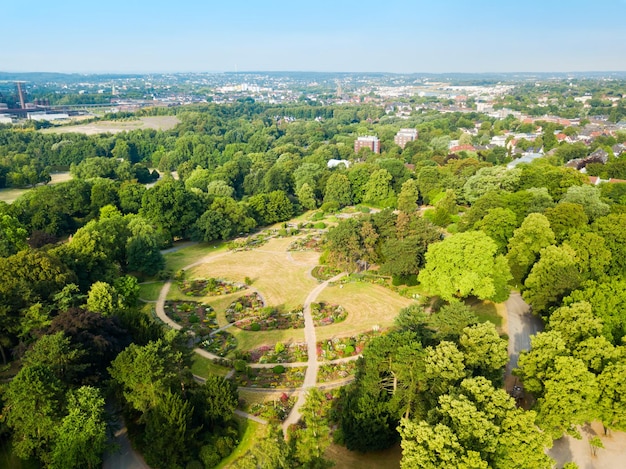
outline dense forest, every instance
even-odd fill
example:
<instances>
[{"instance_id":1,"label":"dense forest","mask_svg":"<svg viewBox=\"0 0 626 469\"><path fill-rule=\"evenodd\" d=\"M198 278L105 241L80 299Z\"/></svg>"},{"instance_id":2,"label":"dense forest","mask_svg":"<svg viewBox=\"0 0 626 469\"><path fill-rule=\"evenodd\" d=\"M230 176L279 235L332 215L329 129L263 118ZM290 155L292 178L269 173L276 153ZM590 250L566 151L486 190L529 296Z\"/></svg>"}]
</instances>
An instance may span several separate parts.
<instances>
[{"instance_id":1,"label":"dense forest","mask_svg":"<svg viewBox=\"0 0 626 469\"><path fill-rule=\"evenodd\" d=\"M527 126L511 117L499 121L478 113L441 114L431 110L401 121L372 106L274 106L243 102L233 104L146 110L139 114L175 113L182 122L172 131L139 130L115 135L43 134L32 129L0 128L0 187L34 187L11 204L0 203L0 353L9 379L3 384L0 438L11 441L18 457L37 460L46 468L98 467L107 446L109 406L121 409L133 441L153 468L213 467L236 447L238 431L233 415L238 391L231 381L213 376L200 385L190 373L190 346L185 336L161 327L138 305L138 281L168 275L161 250L177 240L217 241L232 238L311 210L333 213L349 205L375 207L377 212L341 221L325 235L323 262L349 273L370 265L398 285L421 285L434 301L400 311L394 329L369 343L358 363L356 380L331 401L313 391L303 411L304 422L285 443L282 433L272 426L258 448L238 463L240 467L326 467L323 451L333 424L335 441L362 452L403 444L402 468L544 468L552 465L543 450L565 433L577 434L577 425L599 419L608 430L626 430L626 396L620 387L626 364L623 338L626 334L626 183L590 185L588 176L563 164L602 148L609 154L608 163L594 170L605 177L626 178L625 156L614 156L611 146L626 139L626 135L602 136L589 145L555 142L554 131L575 132L550 123L542 126L539 141L550 154L533 163L506 169L514 154L506 147L448 153L450 139L479 146L495 135ZM490 323L481 323L461 301L467 297L503 302L515 288L546 323L546 330L532 338L532 349L521 356L515 373L536 399L532 410L522 410L502 388L507 345ZM352 150L356 136L376 134L381 139L382 153ZM418 128L419 138L402 149L392 141L400 127ZM51 170L68 167L73 180L49 186ZM351 163L328 168L331 158ZM476 136L463 131L478 128Z\"/></svg>"}]
</instances>

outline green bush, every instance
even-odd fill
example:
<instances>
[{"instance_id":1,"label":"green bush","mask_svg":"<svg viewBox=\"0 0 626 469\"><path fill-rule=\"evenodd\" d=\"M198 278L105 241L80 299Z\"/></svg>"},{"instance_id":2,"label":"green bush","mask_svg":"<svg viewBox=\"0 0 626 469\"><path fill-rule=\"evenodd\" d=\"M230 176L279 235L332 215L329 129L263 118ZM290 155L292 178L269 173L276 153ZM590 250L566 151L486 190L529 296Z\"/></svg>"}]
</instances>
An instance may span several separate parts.
<instances>
[{"instance_id":1,"label":"green bush","mask_svg":"<svg viewBox=\"0 0 626 469\"><path fill-rule=\"evenodd\" d=\"M244 280L244 283L249 286L252 285L253 282L251 278L247 276L246 276Z\"/></svg>"},{"instance_id":2,"label":"green bush","mask_svg":"<svg viewBox=\"0 0 626 469\"><path fill-rule=\"evenodd\" d=\"M222 458L220 456L213 445L206 445L201 448L199 456L206 468L211 468L217 466L220 462Z\"/></svg>"},{"instance_id":3,"label":"green bush","mask_svg":"<svg viewBox=\"0 0 626 469\"><path fill-rule=\"evenodd\" d=\"M273 372L276 374L281 374L285 372L285 367L282 365L275 365L277 366L273 367Z\"/></svg>"},{"instance_id":4,"label":"green bush","mask_svg":"<svg viewBox=\"0 0 626 469\"><path fill-rule=\"evenodd\" d=\"M261 328L260 324L256 323L254 323L250 326L250 330L256 332L261 330Z\"/></svg>"},{"instance_id":5,"label":"green bush","mask_svg":"<svg viewBox=\"0 0 626 469\"><path fill-rule=\"evenodd\" d=\"M353 354L355 350L353 346L351 345L349 345L345 347L344 352L347 355L351 355Z\"/></svg>"},{"instance_id":6,"label":"green bush","mask_svg":"<svg viewBox=\"0 0 626 469\"><path fill-rule=\"evenodd\" d=\"M326 228L326 224L323 222L317 222L319 223L315 223L314 228L319 229L324 229Z\"/></svg>"},{"instance_id":7,"label":"green bush","mask_svg":"<svg viewBox=\"0 0 626 469\"><path fill-rule=\"evenodd\" d=\"M395 286L403 285L410 286L416 286L418 283L417 279L417 275L413 274L409 275L392 276L392 285Z\"/></svg>"},{"instance_id":8,"label":"green bush","mask_svg":"<svg viewBox=\"0 0 626 469\"><path fill-rule=\"evenodd\" d=\"M314 222L315 221L323 220L325 216L323 212L315 212L311 218Z\"/></svg>"},{"instance_id":9,"label":"green bush","mask_svg":"<svg viewBox=\"0 0 626 469\"><path fill-rule=\"evenodd\" d=\"M333 213L337 212L340 208L340 207L338 203L333 201L334 202L327 202L323 204L320 208L321 211L325 213Z\"/></svg>"},{"instance_id":10,"label":"green bush","mask_svg":"<svg viewBox=\"0 0 626 469\"><path fill-rule=\"evenodd\" d=\"M246 371L247 365L245 361L240 359L236 360L235 360L233 365L235 370L236 371L241 373L242 372Z\"/></svg>"}]
</instances>

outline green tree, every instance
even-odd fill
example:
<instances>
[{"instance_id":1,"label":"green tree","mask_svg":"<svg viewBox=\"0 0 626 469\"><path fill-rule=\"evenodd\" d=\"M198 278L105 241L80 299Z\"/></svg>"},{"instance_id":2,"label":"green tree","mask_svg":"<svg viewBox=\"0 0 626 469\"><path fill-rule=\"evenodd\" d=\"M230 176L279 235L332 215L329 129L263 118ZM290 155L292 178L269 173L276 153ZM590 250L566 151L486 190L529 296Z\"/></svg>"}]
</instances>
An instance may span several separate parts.
<instances>
[{"instance_id":1,"label":"green tree","mask_svg":"<svg viewBox=\"0 0 626 469\"><path fill-rule=\"evenodd\" d=\"M473 371L474 375L484 376L496 382L501 381L503 368L508 361L508 356L507 349L508 345L507 341L501 338L496 330L495 325L489 321L464 328L459 340L459 344L465 357L465 363L466 367Z\"/></svg>"},{"instance_id":2,"label":"green tree","mask_svg":"<svg viewBox=\"0 0 626 469\"><path fill-rule=\"evenodd\" d=\"M578 204L582 206L589 220L592 222L597 219L608 214L610 210L609 205L601 201L601 194L597 187L587 185L581 186L573 186L568 188L567 191L562 199L563 202Z\"/></svg>"},{"instance_id":3,"label":"green tree","mask_svg":"<svg viewBox=\"0 0 626 469\"><path fill-rule=\"evenodd\" d=\"M483 219L476 223L476 227L488 235L496 244L498 248L498 254L506 254L508 243L518 225L515 213L509 209L497 207L489 210Z\"/></svg>"},{"instance_id":4,"label":"green tree","mask_svg":"<svg viewBox=\"0 0 626 469\"><path fill-rule=\"evenodd\" d=\"M402 188L398 196L398 209L402 212L409 214L415 213L418 208L419 191L418 190L417 181L414 179L409 179L402 184Z\"/></svg>"},{"instance_id":5,"label":"green tree","mask_svg":"<svg viewBox=\"0 0 626 469\"><path fill-rule=\"evenodd\" d=\"M389 204L395 196L391 183L393 178L391 174L385 169L380 169L373 172L370 176L365 186L365 193L363 198L363 202L375 205L393 206L396 203Z\"/></svg>"},{"instance_id":6,"label":"green tree","mask_svg":"<svg viewBox=\"0 0 626 469\"><path fill-rule=\"evenodd\" d=\"M313 189L306 182L300 186L296 194L300 203L302 207L308 210L314 210L317 206L317 201Z\"/></svg>"},{"instance_id":7,"label":"green tree","mask_svg":"<svg viewBox=\"0 0 626 469\"><path fill-rule=\"evenodd\" d=\"M35 365L22 368L9 384L4 397L6 422L8 426L13 432L13 447L16 455L23 459L27 459L34 456L45 462L49 461L51 452L63 411L63 387L50 369L43 365Z\"/></svg>"},{"instance_id":8,"label":"green tree","mask_svg":"<svg viewBox=\"0 0 626 469\"><path fill-rule=\"evenodd\" d=\"M509 241L507 258L513 278L517 284L523 284L532 267L538 259L541 249L555 243L555 237L550 227L548 219L542 214L534 213L527 216L519 228L514 231L513 237Z\"/></svg>"},{"instance_id":9,"label":"green tree","mask_svg":"<svg viewBox=\"0 0 626 469\"><path fill-rule=\"evenodd\" d=\"M341 207L343 207L351 204L352 200L350 181L349 181L348 177L343 174L335 172L327 180L324 193L324 203L333 202L337 203Z\"/></svg>"},{"instance_id":10,"label":"green tree","mask_svg":"<svg viewBox=\"0 0 626 469\"><path fill-rule=\"evenodd\" d=\"M554 207L547 209L544 214L548 220L558 242L561 242L575 233L585 230L588 224L588 218L582 205L568 202L561 202Z\"/></svg>"},{"instance_id":11,"label":"green tree","mask_svg":"<svg viewBox=\"0 0 626 469\"><path fill-rule=\"evenodd\" d=\"M454 235L438 243L431 244L426 254L426 265L419 275L419 282L432 294L437 295L448 301L473 295L481 299L490 299L494 301L504 301L508 296L507 284L511 277L505 258L497 255L497 247L494 241L482 232L468 232Z\"/></svg>"},{"instance_id":12,"label":"green tree","mask_svg":"<svg viewBox=\"0 0 626 469\"><path fill-rule=\"evenodd\" d=\"M28 233L26 229L19 221L19 220L7 214L0 213L0 257L8 257L27 247L26 241Z\"/></svg>"},{"instance_id":13,"label":"green tree","mask_svg":"<svg viewBox=\"0 0 626 469\"><path fill-rule=\"evenodd\" d=\"M541 251L539 260L533 267L524 284L525 288L523 295L524 299L532 306L534 311L538 313L545 313L549 308L558 304L564 296L576 289L580 284L581 280L578 268L576 254L568 245L558 246L548 246Z\"/></svg>"},{"instance_id":14,"label":"green tree","mask_svg":"<svg viewBox=\"0 0 626 469\"><path fill-rule=\"evenodd\" d=\"M83 386L68 393L67 415L63 419L58 428L53 450L51 467L60 469L87 468L94 468L101 467L103 454L107 445L107 426L105 418L105 401L98 389L90 386Z\"/></svg>"},{"instance_id":15,"label":"green tree","mask_svg":"<svg viewBox=\"0 0 626 469\"><path fill-rule=\"evenodd\" d=\"M91 311L100 313L107 316L114 314L119 307L118 302L118 297L117 292L113 286L105 282L95 282L90 288L87 299L87 308Z\"/></svg>"}]
</instances>

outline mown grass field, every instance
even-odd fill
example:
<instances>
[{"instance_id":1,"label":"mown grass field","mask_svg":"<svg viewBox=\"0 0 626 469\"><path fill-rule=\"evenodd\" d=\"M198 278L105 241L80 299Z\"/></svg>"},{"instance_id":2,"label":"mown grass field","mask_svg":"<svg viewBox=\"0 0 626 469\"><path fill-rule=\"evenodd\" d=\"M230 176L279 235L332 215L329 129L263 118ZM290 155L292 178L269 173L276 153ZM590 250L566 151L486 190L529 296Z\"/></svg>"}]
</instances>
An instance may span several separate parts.
<instances>
[{"instance_id":1,"label":"mown grass field","mask_svg":"<svg viewBox=\"0 0 626 469\"><path fill-rule=\"evenodd\" d=\"M164 255L166 263L166 268L175 272L189 265L200 261L204 258L209 258L219 254L221 255L228 251L225 243L220 242L211 244L207 243L201 243L189 246L175 252L171 252Z\"/></svg>"},{"instance_id":2,"label":"mown grass field","mask_svg":"<svg viewBox=\"0 0 626 469\"><path fill-rule=\"evenodd\" d=\"M308 293L317 285L317 281L309 276L309 271L317 262L317 256L309 256L310 263L301 260L304 256L298 256L300 260L290 260L287 251L288 246L295 238L276 238L270 240L258 249L235 252L215 259L207 258L204 263L188 271L188 278L220 277L244 283L245 277L252 279L252 285L260 291L269 306L283 306L288 309L303 303Z\"/></svg>"},{"instance_id":3,"label":"mown grass field","mask_svg":"<svg viewBox=\"0 0 626 469\"><path fill-rule=\"evenodd\" d=\"M149 283L139 284L140 291L139 289L139 298L144 301L156 301L163 286L165 282L153 282Z\"/></svg>"},{"instance_id":4,"label":"mown grass field","mask_svg":"<svg viewBox=\"0 0 626 469\"><path fill-rule=\"evenodd\" d=\"M174 128L180 121L176 116L149 116L147 117L142 117L136 120L121 121L100 121L83 124L59 126L39 130L43 133L54 133L58 134L73 133L80 133L88 135L107 133L113 134L128 131L142 129L169 130Z\"/></svg>"},{"instance_id":5,"label":"mown grass field","mask_svg":"<svg viewBox=\"0 0 626 469\"><path fill-rule=\"evenodd\" d=\"M366 282L356 282L339 285L329 286L319 295L316 301L342 305L348 312L347 318L339 323L316 328L317 340L325 340L337 336L347 336L371 330L374 325L382 329L392 326L400 309L408 306L415 301L403 297L384 287Z\"/></svg>"},{"instance_id":6,"label":"mown grass field","mask_svg":"<svg viewBox=\"0 0 626 469\"><path fill-rule=\"evenodd\" d=\"M29 188L21 188L17 189L13 188L5 188L0 190L0 200L7 203L11 203L24 194L33 189ZM71 173L67 172L63 172L55 173L51 174L51 180L48 184L50 185L68 181L72 179Z\"/></svg>"},{"instance_id":7,"label":"mown grass field","mask_svg":"<svg viewBox=\"0 0 626 469\"><path fill-rule=\"evenodd\" d=\"M208 375L211 374L219 376L226 376L230 370L230 368L223 367L215 364L210 360L196 353L194 353L192 357L192 363L191 370L193 374L199 376L206 379Z\"/></svg>"},{"instance_id":8,"label":"mown grass field","mask_svg":"<svg viewBox=\"0 0 626 469\"><path fill-rule=\"evenodd\" d=\"M221 463L214 468L216 469L223 469L231 467L235 461L247 453L265 433L265 425L260 424L253 421L235 416L235 418L238 422L240 431L240 443L231 454L220 462Z\"/></svg>"}]
</instances>

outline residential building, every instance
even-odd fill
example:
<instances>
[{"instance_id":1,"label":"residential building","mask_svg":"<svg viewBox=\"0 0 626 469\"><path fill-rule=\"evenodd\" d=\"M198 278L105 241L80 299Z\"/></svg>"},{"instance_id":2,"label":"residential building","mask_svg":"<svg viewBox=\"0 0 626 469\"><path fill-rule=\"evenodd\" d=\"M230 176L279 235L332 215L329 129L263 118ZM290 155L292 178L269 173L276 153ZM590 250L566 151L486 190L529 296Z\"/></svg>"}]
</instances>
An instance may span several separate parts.
<instances>
[{"instance_id":1,"label":"residential building","mask_svg":"<svg viewBox=\"0 0 626 469\"><path fill-rule=\"evenodd\" d=\"M363 136L359 137L355 140L354 146L354 150L356 154L363 148L368 148L375 153L380 154L380 142L377 136Z\"/></svg>"},{"instance_id":2,"label":"residential building","mask_svg":"<svg viewBox=\"0 0 626 469\"><path fill-rule=\"evenodd\" d=\"M404 149L407 143L416 140L418 136L418 131L415 129L401 129L394 138L394 142L403 149Z\"/></svg>"}]
</instances>

